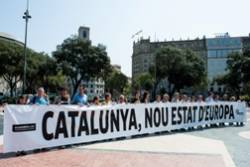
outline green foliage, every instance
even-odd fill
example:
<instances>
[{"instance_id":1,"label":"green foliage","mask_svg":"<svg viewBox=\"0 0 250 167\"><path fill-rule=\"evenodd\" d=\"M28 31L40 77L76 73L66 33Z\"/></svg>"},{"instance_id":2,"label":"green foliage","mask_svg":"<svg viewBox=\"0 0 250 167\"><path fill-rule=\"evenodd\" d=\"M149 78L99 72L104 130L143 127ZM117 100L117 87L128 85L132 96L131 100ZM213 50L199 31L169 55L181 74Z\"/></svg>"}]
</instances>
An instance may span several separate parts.
<instances>
[{"instance_id":1,"label":"green foliage","mask_svg":"<svg viewBox=\"0 0 250 167\"><path fill-rule=\"evenodd\" d=\"M104 47L100 47L92 46L90 42L90 41L83 40L78 38L79 37L73 37L66 39L62 44L58 46L56 51L53 54L53 56L56 60L59 66L61 71L68 77L70 78L71 82L74 87L74 93L76 92L77 88L82 81L84 80L88 80L94 78L105 78L105 76L110 70L111 66L110 65L110 58L108 57Z\"/></svg>"},{"instance_id":2,"label":"green foliage","mask_svg":"<svg viewBox=\"0 0 250 167\"><path fill-rule=\"evenodd\" d=\"M178 91L183 88L186 87L196 87L201 84L205 80L206 76L205 71L205 65L203 59L190 50L181 50L176 48L170 47L166 47L159 49L156 53L156 60L155 58L156 63L156 67L152 66L149 71L153 77L154 75L156 79L156 83L155 88L159 82L163 79L167 79L169 83L169 92L171 92ZM172 85L173 87L172 91L171 90Z\"/></svg>"},{"instance_id":3,"label":"green foliage","mask_svg":"<svg viewBox=\"0 0 250 167\"><path fill-rule=\"evenodd\" d=\"M123 94L127 97L130 97L131 98L132 93L131 95L132 90L132 86L131 83L128 82L124 88L123 90Z\"/></svg>"},{"instance_id":4,"label":"green foliage","mask_svg":"<svg viewBox=\"0 0 250 167\"><path fill-rule=\"evenodd\" d=\"M25 93L34 93L36 88L43 86L48 90L55 91L55 87L57 87L61 83L65 83L65 77L57 70L57 66L55 60L46 54L44 53L37 53L30 49L27 49L27 60L26 83L26 88ZM6 41L0 40L0 75L6 82L10 91L10 95L13 96L16 91L17 84L21 85L20 84L23 78L24 50L22 46L13 42Z\"/></svg>"},{"instance_id":5,"label":"green foliage","mask_svg":"<svg viewBox=\"0 0 250 167\"><path fill-rule=\"evenodd\" d=\"M1 100L0 98L0 105L3 104L15 104L17 102L18 98L16 97L5 96L5 98L4 96Z\"/></svg>"},{"instance_id":6,"label":"green foliage","mask_svg":"<svg viewBox=\"0 0 250 167\"><path fill-rule=\"evenodd\" d=\"M66 79L65 75L63 75L62 71L58 71L55 75L52 75L48 76L48 85L52 91L53 89L53 93L54 92L60 87L67 84L65 81L66 81Z\"/></svg>"},{"instance_id":7,"label":"green foliage","mask_svg":"<svg viewBox=\"0 0 250 167\"><path fill-rule=\"evenodd\" d=\"M144 73L142 74L141 74L135 77L134 81L133 79L133 83L134 89L135 87L138 91L139 90L143 89L148 91L152 89L153 87L154 81L152 75L149 73Z\"/></svg>"},{"instance_id":8,"label":"green foliage","mask_svg":"<svg viewBox=\"0 0 250 167\"><path fill-rule=\"evenodd\" d=\"M250 81L248 81L248 82L244 84L243 90L244 94L248 94L246 95L250 96ZM250 100L249 99L249 101L250 101Z\"/></svg>"},{"instance_id":9,"label":"green foliage","mask_svg":"<svg viewBox=\"0 0 250 167\"><path fill-rule=\"evenodd\" d=\"M126 94L128 93L126 89L129 89L129 85L127 76L120 72L118 72L114 70L113 71L105 81L105 89L109 91L112 94Z\"/></svg>"},{"instance_id":10,"label":"green foliage","mask_svg":"<svg viewBox=\"0 0 250 167\"><path fill-rule=\"evenodd\" d=\"M23 70L22 66L23 62L23 51L21 46L13 42L9 42L2 40L0 40L0 70L0 77L1 77L5 80L8 85L8 87L10 90L10 94L12 97L16 88L17 83L21 80Z\"/></svg>"},{"instance_id":11,"label":"green foliage","mask_svg":"<svg viewBox=\"0 0 250 167\"><path fill-rule=\"evenodd\" d=\"M166 90L165 88L161 88L160 91L160 95L163 95L168 92Z\"/></svg>"},{"instance_id":12,"label":"green foliage","mask_svg":"<svg viewBox=\"0 0 250 167\"><path fill-rule=\"evenodd\" d=\"M242 53L238 52L235 52L231 54L228 56L227 65L227 69L228 73L223 76L220 76L215 79L216 82L221 85L225 85L227 90L233 93L238 95L238 96L242 94L250 94L248 90L249 90L250 76L250 50L246 50Z\"/></svg>"}]
</instances>

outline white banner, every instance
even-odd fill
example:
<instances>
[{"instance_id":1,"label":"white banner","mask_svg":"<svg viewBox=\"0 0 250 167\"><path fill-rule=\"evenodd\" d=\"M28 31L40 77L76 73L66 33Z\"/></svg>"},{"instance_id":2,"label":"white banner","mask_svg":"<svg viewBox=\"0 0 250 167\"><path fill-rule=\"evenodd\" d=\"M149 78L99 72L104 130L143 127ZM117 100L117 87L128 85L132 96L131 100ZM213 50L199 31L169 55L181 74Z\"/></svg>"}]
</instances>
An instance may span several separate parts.
<instances>
[{"instance_id":1,"label":"white banner","mask_svg":"<svg viewBox=\"0 0 250 167\"><path fill-rule=\"evenodd\" d=\"M50 105L46 106L28 105L7 105L4 110L4 152L13 152L65 145L90 142L121 137L125 137L150 133L161 132L191 127L195 127L201 125L219 123L242 122L246 122L246 107L244 103L219 102L221 103L168 103L136 104L105 106L82 107L75 105Z\"/></svg>"}]
</instances>

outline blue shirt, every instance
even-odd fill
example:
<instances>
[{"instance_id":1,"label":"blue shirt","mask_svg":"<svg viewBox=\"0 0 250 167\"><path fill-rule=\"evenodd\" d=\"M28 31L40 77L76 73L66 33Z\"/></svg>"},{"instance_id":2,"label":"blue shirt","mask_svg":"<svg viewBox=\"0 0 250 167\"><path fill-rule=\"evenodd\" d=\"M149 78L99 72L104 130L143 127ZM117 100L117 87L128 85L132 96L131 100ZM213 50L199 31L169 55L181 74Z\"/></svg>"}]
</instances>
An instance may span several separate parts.
<instances>
[{"instance_id":1,"label":"blue shirt","mask_svg":"<svg viewBox=\"0 0 250 167\"><path fill-rule=\"evenodd\" d=\"M206 98L205 102L214 102L214 99L213 98L209 96L209 97Z\"/></svg>"},{"instance_id":2,"label":"blue shirt","mask_svg":"<svg viewBox=\"0 0 250 167\"><path fill-rule=\"evenodd\" d=\"M86 105L88 101L88 98L86 94L81 95L78 93L73 97L72 104L81 104Z\"/></svg>"},{"instance_id":3,"label":"blue shirt","mask_svg":"<svg viewBox=\"0 0 250 167\"><path fill-rule=\"evenodd\" d=\"M31 102L32 104L43 105L48 105L48 100L46 98L42 97L34 96Z\"/></svg>"}]
</instances>

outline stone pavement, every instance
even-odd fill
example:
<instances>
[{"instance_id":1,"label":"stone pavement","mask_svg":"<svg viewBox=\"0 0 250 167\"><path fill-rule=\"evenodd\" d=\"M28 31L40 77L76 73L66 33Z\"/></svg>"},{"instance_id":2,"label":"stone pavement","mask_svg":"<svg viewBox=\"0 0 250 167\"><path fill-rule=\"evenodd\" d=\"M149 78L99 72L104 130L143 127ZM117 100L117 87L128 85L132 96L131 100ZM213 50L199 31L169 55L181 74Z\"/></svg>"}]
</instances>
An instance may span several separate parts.
<instances>
[{"instance_id":1,"label":"stone pavement","mask_svg":"<svg viewBox=\"0 0 250 167\"><path fill-rule=\"evenodd\" d=\"M205 138L197 137L186 134L172 134L170 135L154 136L123 141L119 141L99 144L92 145L88 146L80 147L79 148L85 149L108 150L132 151L148 152L157 153L173 153L178 154L185 153L186 155L190 154L205 155L221 155L225 162L226 166L231 167L235 166L231 158L224 145L222 141L213 140Z\"/></svg>"},{"instance_id":2,"label":"stone pavement","mask_svg":"<svg viewBox=\"0 0 250 167\"><path fill-rule=\"evenodd\" d=\"M223 167L224 163L220 155L203 155L181 154L168 154L158 153L136 152L112 151L83 150L66 149L64 150L60 150L28 155L20 157L8 158L0 160L0 166L3 167L16 166L35 167L53 167L57 166L64 167L101 167L105 166L112 167L126 167L130 166L145 167L157 166L162 167L166 166L183 167L198 167L196 166L209 167L211 166L216 167Z\"/></svg>"},{"instance_id":3,"label":"stone pavement","mask_svg":"<svg viewBox=\"0 0 250 167\"><path fill-rule=\"evenodd\" d=\"M46 151L38 153L29 154L24 156L6 155L2 154L2 147L0 146L0 167L24 166L27 167L36 166L40 167L44 166L49 167L55 166L66 167L70 166L81 167L89 166L93 167L106 166L112 167L143 166L143 167L152 166L190 167L236 167L250 167L250 148L249 150L250 142L249 138L250 129L249 121L246 126L242 127L235 127L213 128L198 131L170 134L163 134L155 136L116 141L112 141L88 145L84 145L65 149ZM250 113L248 113L248 122L250 118ZM0 138L0 144L1 146L1 136Z\"/></svg>"},{"instance_id":4,"label":"stone pavement","mask_svg":"<svg viewBox=\"0 0 250 167\"><path fill-rule=\"evenodd\" d=\"M19 166L31 167L36 166L40 167L44 166L48 167L61 166L59 167L78 166L83 166L100 167L98 166L120 167L135 166L144 167L157 166L162 167L166 166L181 167L195 167L199 166L206 167L226 167L223 157L223 155L215 153L210 149L206 152L204 148L193 151L190 148L192 147L185 144L177 147L173 147L168 150L165 149L171 145L169 145L174 136L171 140L164 143L159 143L167 138L161 135L160 137L148 137L148 139L134 139L123 141L118 141L92 145L60 150L55 150L18 157L12 156L6 157L2 156L0 163L0 167ZM215 143L214 148L219 147L219 149L224 149L222 143ZM205 146L206 142L197 143L201 147ZM183 152L181 151L181 147L185 145L187 146ZM184 135L177 135L180 140ZM152 145L147 145L153 141ZM175 148L180 151L175 152ZM146 147L142 146L147 143ZM0 157L1 159L1 152Z\"/></svg>"}]
</instances>

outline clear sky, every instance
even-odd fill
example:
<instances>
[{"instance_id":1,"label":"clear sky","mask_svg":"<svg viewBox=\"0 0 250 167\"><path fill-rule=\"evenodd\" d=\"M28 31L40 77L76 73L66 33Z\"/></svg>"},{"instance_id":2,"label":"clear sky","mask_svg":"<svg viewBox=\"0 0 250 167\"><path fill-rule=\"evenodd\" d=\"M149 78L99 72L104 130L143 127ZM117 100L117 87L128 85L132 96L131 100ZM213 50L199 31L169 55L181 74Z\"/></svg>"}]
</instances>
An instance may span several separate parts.
<instances>
[{"instance_id":1,"label":"clear sky","mask_svg":"<svg viewBox=\"0 0 250 167\"><path fill-rule=\"evenodd\" d=\"M101 43L107 46L107 50L113 64L120 64L124 73L131 77L132 52L133 40L131 36L138 31L142 29L144 38L150 36L152 40L165 40L194 38L203 36L212 37L216 33L220 33L229 32L231 36L248 35L250 31L250 12L249 8L250 4L250 0L30 0L30 14L33 16L29 23L28 42L28 46L37 51L44 51L50 54L65 38L77 33L79 26L85 25L91 28L91 39L94 45ZM8 33L23 41L24 37L24 22L22 16L26 6L26 0L0 0L0 32Z\"/></svg>"}]
</instances>

